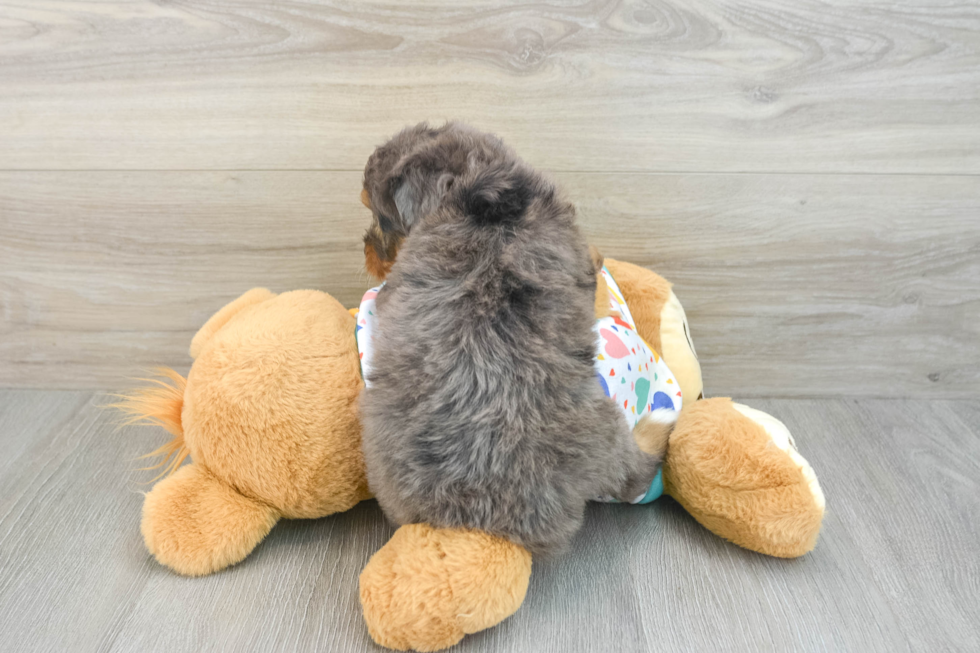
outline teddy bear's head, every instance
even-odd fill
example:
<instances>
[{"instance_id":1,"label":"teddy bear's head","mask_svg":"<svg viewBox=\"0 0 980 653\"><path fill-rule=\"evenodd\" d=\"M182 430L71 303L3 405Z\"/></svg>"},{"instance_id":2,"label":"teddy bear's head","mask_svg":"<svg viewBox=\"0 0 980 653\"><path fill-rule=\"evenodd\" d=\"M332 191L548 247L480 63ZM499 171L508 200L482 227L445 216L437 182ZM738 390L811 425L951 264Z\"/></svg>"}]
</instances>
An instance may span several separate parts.
<instances>
[{"instance_id":1,"label":"teddy bear's head","mask_svg":"<svg viewBox=\"0 0 980 653\"><path fill-rule=\"evenodd\" d=\"M368 496L356 401L362 386L353 317L333 297L319 291L296 291L276 295L264 289L254 289L220 310L203 326L192 342L191 355L195 359L186 381L175 372L168 373L174 385L136 392L117 405L137 420L149 420L167 427L175 438L159 452L175 454L174 473L158 483L145 497L142 529L147 546L160 562L183 574L206 574L242 560L281 518L315 518L346 510ZM192 464L178 466L189 455Z\"/></svg>"},{"instance_id":2,"label":"teddy bear's head","mask_svg":"<svg viewBox=\"0 0 980 653\"><path fill-rule=\"evenodd\" d=\"M242 493L272 505L286 518L313 518L348 509L367 495L356 401L362 385L352 317L333 297L318 291L295 291L276 295L242 309L200 345L187 380L182 416L185 444L193 460Z\"/></svg>"}]
</instances>

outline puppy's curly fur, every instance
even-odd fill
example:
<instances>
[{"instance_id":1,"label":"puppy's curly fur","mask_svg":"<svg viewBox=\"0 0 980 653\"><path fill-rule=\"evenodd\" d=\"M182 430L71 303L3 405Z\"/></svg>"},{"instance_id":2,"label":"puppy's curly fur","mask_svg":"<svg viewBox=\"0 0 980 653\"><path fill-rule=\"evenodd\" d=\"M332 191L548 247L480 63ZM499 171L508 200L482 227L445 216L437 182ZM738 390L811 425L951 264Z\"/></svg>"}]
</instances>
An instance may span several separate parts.
<instances>
[{"instance_id":1,"label":"puppy's curly fur","mask_svg":"<svg viewBox=\"0 0 980 653\"><path fill-rule=\"evenodd\" d=\"M425 522L441 527L470 527L505 537L538 554L561 549L580 526L586 501L604 494L629 501L645 491L657 471L660 457L641 452L618 408L604 395L595 377L594 301L597 269L574 220L574 207L559 196L556 186L526 165L497 138L454 123L438 128L420 125L401 132L372 155L365 170L365 195L376 219L365 238L366 250L387 264L387 283L377 298L378 323L370 384L362 396L363 440L370 486L388 517L399 524Z\"/></svg>"}]
</instances>

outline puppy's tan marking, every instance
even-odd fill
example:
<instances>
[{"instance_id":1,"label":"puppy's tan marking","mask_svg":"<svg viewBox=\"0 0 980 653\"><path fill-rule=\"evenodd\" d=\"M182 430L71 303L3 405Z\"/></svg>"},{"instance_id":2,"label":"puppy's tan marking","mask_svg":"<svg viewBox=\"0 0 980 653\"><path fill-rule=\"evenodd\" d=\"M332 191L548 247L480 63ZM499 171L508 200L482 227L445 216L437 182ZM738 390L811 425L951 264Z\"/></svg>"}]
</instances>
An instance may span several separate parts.
<instances>
[{"instance_id":1,"label":"puppy's tan marking","mask_svg":"<svg viewBox=\"0 0 980 653\"><path fill-rule=\"evenodd\" d=\"M364 251L365 257L365 265L368 272L371 276L380 281L385 279L390 271L393 264L394 260L383 261L379 258L375 249L370 243L365 243Z\"/></svg>"}]
</instances>

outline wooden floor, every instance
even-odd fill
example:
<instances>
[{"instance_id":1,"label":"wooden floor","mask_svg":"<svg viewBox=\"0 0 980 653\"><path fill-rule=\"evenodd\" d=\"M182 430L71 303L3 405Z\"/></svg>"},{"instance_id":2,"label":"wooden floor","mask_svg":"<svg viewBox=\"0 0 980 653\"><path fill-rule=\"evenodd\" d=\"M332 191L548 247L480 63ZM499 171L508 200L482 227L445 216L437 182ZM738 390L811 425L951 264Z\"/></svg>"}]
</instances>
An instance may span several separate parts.
<instances>
[{"instance_id":1,"label":"wooden floor","mask_svg":"<svg viewBox=\"0 0 980 653\"><path fill-rule=\"evenodd\" d=\"M562 652L597 651L980 651L980 401L756 399L754 405L780 416L793 431L802 452L818 471L828 499L828 511L818 548L800 560L784 561L750 553L713 537L668 498L646 507L594 505L569 554L535 564L527 600L517 614L496 628L464 640L458 651ZM146 472L137 471L135 457L159 444L164 434L150 427L116 431L98 396L82 391L0 391L0 636L7 651L376 651L360 618L356 583L360 569L393 532L372 500L330 519L282 522L243 564L203 580L181 578L156 564L144 549L138 527Z\"/></svg>"}]
</instances>

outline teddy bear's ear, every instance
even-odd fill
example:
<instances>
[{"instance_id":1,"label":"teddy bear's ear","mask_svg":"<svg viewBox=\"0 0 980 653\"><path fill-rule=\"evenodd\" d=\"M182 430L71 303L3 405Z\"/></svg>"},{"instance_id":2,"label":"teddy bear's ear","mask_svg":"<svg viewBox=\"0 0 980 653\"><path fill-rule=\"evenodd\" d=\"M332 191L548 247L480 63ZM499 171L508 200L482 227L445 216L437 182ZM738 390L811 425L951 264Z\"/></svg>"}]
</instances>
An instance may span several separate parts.
<instances>
[{"instance_id":1,"label":"teddy bear's ear","mask_svg":"<svg viewBox=\"0 0 980 653\"><path fill-rule=\"evenodd\" d=\"M276 297L274 293L265 288L253 288L223 307L208 320L193 337L190 349L190 355L193 359L197 358L208 341L226 324L237 314L246 308Z\"/></svg>"},{"instance_id":2,"label":"teddy bear's ear","mask_svg":"<svg viewBox=\"0 0 980 653\"><path fill-rule=\"evenodd\" d=\"M141 528L146 546L160 563L183 575L198 576L218 571L243 560L268 533L280 517L272 508L242 495L197 464L188 464L160 482L147 494L144 502Z\"/></svg>"}]
</instances>

